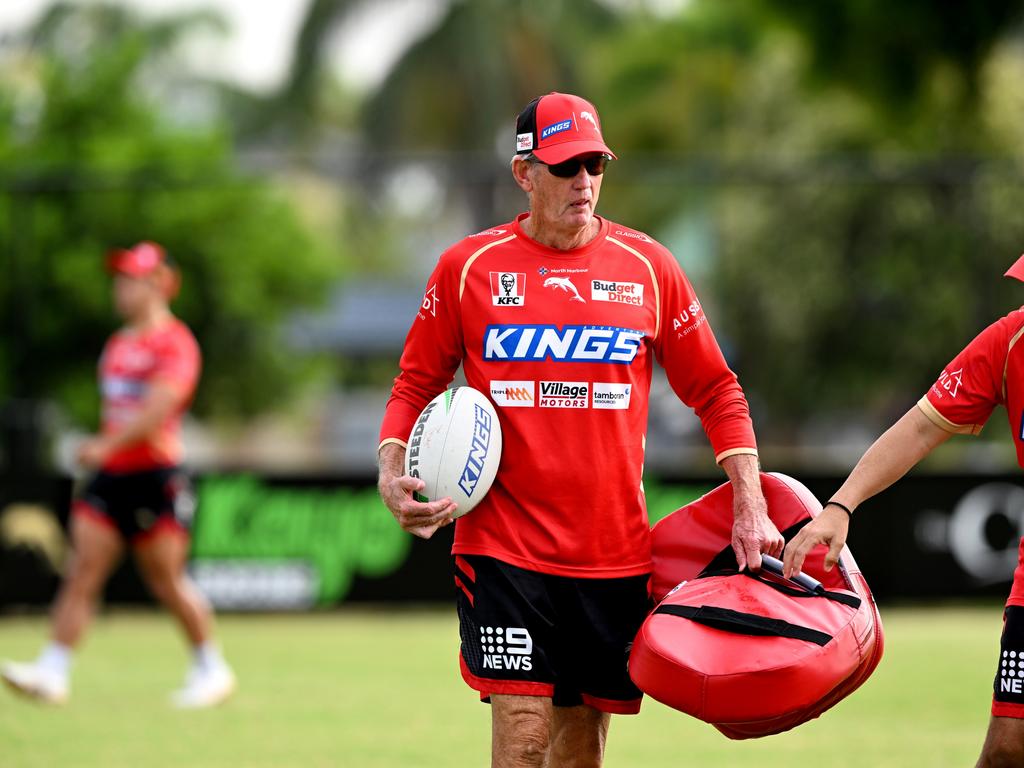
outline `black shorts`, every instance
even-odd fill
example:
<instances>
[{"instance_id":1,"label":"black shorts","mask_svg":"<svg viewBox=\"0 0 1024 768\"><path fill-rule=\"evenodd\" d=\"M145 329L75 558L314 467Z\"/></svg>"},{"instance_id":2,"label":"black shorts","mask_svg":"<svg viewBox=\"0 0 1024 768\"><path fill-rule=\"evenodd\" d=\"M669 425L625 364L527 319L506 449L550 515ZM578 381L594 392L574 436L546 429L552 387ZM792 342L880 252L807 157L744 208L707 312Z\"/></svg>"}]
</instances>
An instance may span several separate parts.
<instances>
[{"instance_id":1,"label":"black shorts","mask_svg":"<svg viewBox=\"0 0 1024 768\"><path fill-rule=\"evenodd\" d=\"M492 693L551 697L555 706L589 705L604 712L631 714L639 712L642 693L632 684L627 671L629 647L649 611L648 576L594 579L557 576L525 570L486 556L458 555L454 559L461 641L460 665L464 680L487 701Z\"/></svg>"},{"instance_id":2,"label":"black shorts","mask_svg":"<svg viewBox=\"0 0 1024 768\"><path fill-rule=\"evenodd\" d=\"M1003 629L1000 646L1000 655L994 682L993 699L991 711L993 716L1024 719L1024 606L1009 605L1005 608Z\"/></svg>"},{"instance_id":3,"label":"black shorts","mask_svg":"<svg viewBox=\"0 0 1024 768\"><path fill-rule=\"evenodd\" d=\"M117 529L126 540L136 543L165 529L184 534L190 530L195 508L195 498L189 477L181 467L168 467L137 472L123 473L98 472L73 503L72 514L90 516Z\"/></svg>"}]
</instances>

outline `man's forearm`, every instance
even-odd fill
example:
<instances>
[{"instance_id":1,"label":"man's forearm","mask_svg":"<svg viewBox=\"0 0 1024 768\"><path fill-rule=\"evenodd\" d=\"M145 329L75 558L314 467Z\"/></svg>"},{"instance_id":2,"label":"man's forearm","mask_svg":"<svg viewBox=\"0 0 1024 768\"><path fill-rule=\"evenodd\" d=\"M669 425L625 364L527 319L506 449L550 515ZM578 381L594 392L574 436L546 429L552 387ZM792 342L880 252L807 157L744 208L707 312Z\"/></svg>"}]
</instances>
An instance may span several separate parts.
<instances>
[{"instance_id":1,"label":"man's forearm","mask_svg":"<svg viewBox=\"0 0 1024 768\"><path fill-rule=\"evenodd\" d=\"M380 448L378 454L379 478L403 476L404 472L404 467L406 448L397 443L387 443Z\"/></svg>"},{"instance_id":2,"label":"man's forearm","mask_svg":"<svg viewBox=\"0 0 1024 768\"><path fill-rule=\"evenodd\" d=\"M732 485L735 497L758 497L762 495L760 480L760 473L758 457L752 454L735 454L722 460L721 465Z\"/></svg>"}]
</instances>

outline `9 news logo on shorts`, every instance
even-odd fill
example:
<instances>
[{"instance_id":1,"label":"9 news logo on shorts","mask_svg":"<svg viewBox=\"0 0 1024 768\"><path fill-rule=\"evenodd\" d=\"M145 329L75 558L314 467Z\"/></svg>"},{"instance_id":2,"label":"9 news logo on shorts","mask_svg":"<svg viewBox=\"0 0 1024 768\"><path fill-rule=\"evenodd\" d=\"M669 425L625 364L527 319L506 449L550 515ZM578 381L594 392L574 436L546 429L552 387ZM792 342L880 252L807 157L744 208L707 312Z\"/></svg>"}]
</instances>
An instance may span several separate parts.
<instances>
[{"instance_id":1,"label":"9 news logo on shorts","mask_svg":"<svg viewBox=\"0 0 1024 768\"><path fill-rule=\"evenodd\" d=\"M528 630L521 627L501 627L481 626L480 631L480 643L483 654L483 669L530 671L533 669L532 660L533 640Z\"/></svg>"}]
</instances>

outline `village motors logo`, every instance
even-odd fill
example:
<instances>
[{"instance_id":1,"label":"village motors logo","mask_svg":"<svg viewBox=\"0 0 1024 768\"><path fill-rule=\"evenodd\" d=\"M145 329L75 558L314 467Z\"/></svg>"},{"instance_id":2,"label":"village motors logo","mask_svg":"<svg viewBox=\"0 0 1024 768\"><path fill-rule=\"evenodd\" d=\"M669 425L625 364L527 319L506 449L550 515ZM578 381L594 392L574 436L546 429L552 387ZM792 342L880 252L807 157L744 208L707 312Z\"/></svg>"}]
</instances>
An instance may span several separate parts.
<instances>
[{"instance_id":1,"label":"village motors logo","mask_svg":"<svg viewBox=\"0 0 1024 768\"><path fill-rule=\"evenodd\" d=\"M490 272L490 285L492 297L492 305L497 306L525 306L525 293L526 277L525 273L511 272Z\"/></svg>"},{"instance_id":2,"label":"village motors logo","mask_svg":"<svg viewBox=\"0 0 1024 768\"><path fill-rule=\"evenodd\" d=\"M491 380L489 390L491 398L499 407L533 407L535 403L535 382L531 380Z\"/></svg>"},{"instance_id":3,"label":"village motors logo","mask_svg":"<svg viewBox=\"0 0 1024 768\"><path fill-rule=\"evenodd\" d=\"M590 388L588 382L541 381L540 386L540 394L538 406L548 408L588 408Z\"/></svg>"},{"instance_id":4,"label":"village motors logo","mask_svg":"<svg viewBox=\"0 0 1024 768\"><path fill-rule=\"evenodd\" d=\"M500 627L482 626L480 630L480 642L484 669L532 671L532 660L533 640L527 629L520 627Z\"/></svg>"}]
</instances>

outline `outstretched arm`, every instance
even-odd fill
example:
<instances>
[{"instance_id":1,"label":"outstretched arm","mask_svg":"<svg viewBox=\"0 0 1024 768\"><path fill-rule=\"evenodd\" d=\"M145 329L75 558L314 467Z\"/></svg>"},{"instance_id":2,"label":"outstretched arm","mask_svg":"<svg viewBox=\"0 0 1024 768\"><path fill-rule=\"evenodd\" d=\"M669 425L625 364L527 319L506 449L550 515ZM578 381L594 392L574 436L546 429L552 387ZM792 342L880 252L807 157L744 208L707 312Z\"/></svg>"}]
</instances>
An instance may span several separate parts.
<instances>
[{"instance_id":1,"label":"outstretched arm","mask_svg":"<svg viewBox=\"0 0 1024 768\"><path fill-rule=\"evenodd\" d=\"M844 483L831 499L853 511L864 501L892 485L936 447L947 440L953 434L934 424L916 404L867 450ZM837 506L827 504L821 514L798 533L786 548L784 560L786 577L800 572L806 556L813 547L823 543L830 547L825 560L825 569L830 570L837 562L847 536L850 518L845 511Z\"/></svg>"}]
</instances>

